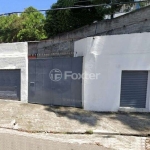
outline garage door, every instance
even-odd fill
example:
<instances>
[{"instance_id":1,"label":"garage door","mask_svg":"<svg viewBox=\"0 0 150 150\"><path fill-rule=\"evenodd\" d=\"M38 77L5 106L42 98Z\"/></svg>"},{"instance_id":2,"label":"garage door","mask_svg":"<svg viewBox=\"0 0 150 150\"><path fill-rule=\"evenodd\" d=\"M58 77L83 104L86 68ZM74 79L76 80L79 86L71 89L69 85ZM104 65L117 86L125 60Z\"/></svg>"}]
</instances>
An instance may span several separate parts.
<instances>
[{"instance_id":1,"label":"garage door","mask_svg":"<svg viewBox=\"0 0 150 150\"><path fill-rule=\"evenodd\" d=\"M17 70L0 70L0 99L5 99L9 100L7 99L14 100L20 100L20 71L19 69Z\"/></svg>"},{"instance_id":2,"label":"garage door","mask_svg":"<svg viewBox=\"0 0 150 150\"><path fill-rule=\"evenodd\" d=\"M130 107L141 108L145 108L146 106L146 98L147 90L148 72L146 71L123 71L122 73L121 90L121 97L120 106L123 107Z\"/></svg>"},{"instance_id":3,"label":"garage door","mask_svg":"<svg viewBox=\"0 0 150 150\"><path fill-rule=\"evenodd\" d=\"M64 57L60 58L34 59L29 60L29 102L31 103L35 103L52 105L67 106L78 107L82 107L82 80L79 76L79 79L74 79L70 77L65 78L65 73L70 72L69 75L73 74L77 75L82 74L82 57L62 58ZM58 78L57 77L61 79L58 80L54 80Z\"/></svg>"}]
</instances>

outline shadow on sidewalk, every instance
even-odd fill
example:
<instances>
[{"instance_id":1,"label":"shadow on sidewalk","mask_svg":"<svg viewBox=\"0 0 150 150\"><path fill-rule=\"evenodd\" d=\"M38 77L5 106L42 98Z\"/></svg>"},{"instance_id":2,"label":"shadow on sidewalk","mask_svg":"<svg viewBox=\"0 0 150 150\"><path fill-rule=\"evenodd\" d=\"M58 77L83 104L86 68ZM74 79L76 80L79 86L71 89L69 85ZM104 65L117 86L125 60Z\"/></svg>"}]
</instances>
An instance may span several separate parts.
<instances>
[{"instance_id":1,"label":"shadow on sidewalk","mask_svg":"<svg viewBox=\"0 0 150 150\"><path fill-rule=\"evenodd\" d=\"M87 124L91 126L95 126L96 125L99 118L97 118L97 115L95 113L87 111L84 110L79 108L63 107L50 106L46 106L45 109L46 110L50 112L54 112L57 116L58 117L66 117L72 120L76 120L83 124Z\"/></svg>"},{"instance_id":2,"label":"shadow on sidewalk","mask_svg":"<svg viewBox=\"0 0 150 150\"><path fill-rule=\"evenodd\" d=\"M140 132L149 132L150 134L150 113L122 113L100 112L94 112L86 111L82 109L78 108L64 107L62 107L46 106L45 109L50 112L54 112L57 116L58 117L66 117L72 120L75 120L81 123L82 124L87 124L90 126L92 126L99 127L101 123L106 124L106 128L110 128L108 127L111 126L110 129L113 128L116 130L120 131L118 132L123 132L123 128L126 126L127 129L129 129Z\"/></svg>"},{"instance_id":3,"label":"shadow on sidewalk","mask_svg":"<svg viewBox=\"0 0 150 150\"><path fill-rule=\"evenodd\" d=\"M111 122L112 119L112 121L116 120L120 122L122 124L134 130L141 132L149 132L150 134L150 113L126 113L120 114L122 113L118 114L120 113L116 114L115 116L111 116L109 117Z\"/></svg>"}]
</instances>

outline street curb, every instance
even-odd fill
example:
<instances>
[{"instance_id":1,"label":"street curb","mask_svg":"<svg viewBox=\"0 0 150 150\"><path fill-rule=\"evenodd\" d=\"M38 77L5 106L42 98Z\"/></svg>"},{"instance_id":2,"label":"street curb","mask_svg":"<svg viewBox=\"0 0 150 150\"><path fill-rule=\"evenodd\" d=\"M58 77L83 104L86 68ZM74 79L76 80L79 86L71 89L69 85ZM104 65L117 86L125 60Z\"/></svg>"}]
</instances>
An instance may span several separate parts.
<instances>
[{"instance_id":1,"label":"street curb","mask_svg":"<svg viewBox=\"0 0 150 150\"><path fill-rule=\"evenodd\" d=\"M143 137L150 137L150 134L143 133L139 134L141 133L125 133L111 132L105 132L97 131L93 131L93 134L105 135L109 135L118 136L116 135L121 136L130 136Z\"/></svg>"},{"instance_id":2,"label":"street curb","mask_svg":"<svg viewBox=\"0 0 150 150\"><path fill-rule=\"evenodd\" d=\"M0 129L4 129L17 131L21 132L30 133L43 133L58 134L74 134L91 135L95 134L102 135L108 136L106 135L119 136L128 136L143 137L150 137L150 133L140 133L142 134L138 133L126 133L110 132L98 130L94 130L80 131L65 132L57 131L43 131L31 130L33 131L21 129L16 129L4 127L0 127Z\"/></svg>"}]
</instances>

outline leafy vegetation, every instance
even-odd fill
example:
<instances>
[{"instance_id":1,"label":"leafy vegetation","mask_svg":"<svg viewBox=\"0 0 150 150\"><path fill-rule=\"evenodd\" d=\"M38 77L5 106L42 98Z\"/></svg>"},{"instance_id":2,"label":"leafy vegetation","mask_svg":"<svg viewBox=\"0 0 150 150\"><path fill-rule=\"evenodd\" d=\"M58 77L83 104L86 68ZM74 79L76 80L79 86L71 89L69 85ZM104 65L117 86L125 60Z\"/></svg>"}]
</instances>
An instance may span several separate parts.
<instances>
[{"instance_id":1,"label":"leafy vegetation","mask_svg":"<svg viewBox=\"0 0 150 150\"><path fill-rule=\"evenodd\" d=\"M105 9L103 7L99 7L98 9L94 7L90 8L86 8L61 10L47 11L46 15L46 19L44 29L46 30L48 37L56 35L56 34L68 31L70 31L88 24L91 24L93 21L98 20L102 20L105 13L104 12ZM87 1L73 0L67 1L69 0L58 0L57 3L53 4L52 9L67 7L76 6L86 6L90 5L95 4L95 3L91 1Z\"/></svg>"},{"instance_id":2,"label":"leafy vegetation","mask_svg":"<svg viewBox=\"0 0 150 150\"><path fill-rule=\"evenodd\" d=\"M106 6L92 7L83 8L77 9L79 8L74 9L60 10L47 11L46 14L46 19L44 28L47 33L48 38L49 37L57 35L57 34L73 30L83 26L86 25L93 23L95 21L99 21L103 19L106 14L111 14L112 18L113 16L113 14L117 11L119 11L122 5L118 4L116 5L112 5L112 8L109 4L106 8ZM134 1L132 0L58 0L57 3L53 4L52 9L67 7L85 6L92 5L103 4L107 4L121 2L125 2Z\"/></svg>"},{"instance_id":3,"label":"leafy vegetation","mask_svg":"<svg viewBox=\"0 0 150 150\"><path fill-rule=\"evenodd\" d=\"M47 11L45 16L40 12L36 9L32 7L27 8L21 15L14 14L7 16L1 16L0 19L0 42L7 42L28 41L32 41L45 39L56 35L60 33L68 32L81 27L85 25L92 24L93 22L103 20L105 15L111 15L112 17L115 12L119 11L122 5L118 4L116 4L111 6L108 4L113 3L120 2L125 2L134 1L132 0L58 0L57 2L52 5L51 9L54 9L68 7L72 7L85 6L101 4L107 4L109 5L107 6L89 7L83 8L69 9L63 10L51 10Z\"/></svg>"},{"instance_id":4,"label":"leafy vegetation","mask_svg":"<svg viewBox=\"0 0 150 150\"><path fill-rule=\"evenodd\" d=\"M44 22L45 18L43 14L38 11L34 8L32 7L28 7L30 8L25 9L25 11L21 14L18 16L17 14L13 14L9 16L1 16L0 19L0 42L10 42L25 41L29 41L40 40L46 38L46 34L43 28L44 26Z\"/></svg>"}]
</instances>

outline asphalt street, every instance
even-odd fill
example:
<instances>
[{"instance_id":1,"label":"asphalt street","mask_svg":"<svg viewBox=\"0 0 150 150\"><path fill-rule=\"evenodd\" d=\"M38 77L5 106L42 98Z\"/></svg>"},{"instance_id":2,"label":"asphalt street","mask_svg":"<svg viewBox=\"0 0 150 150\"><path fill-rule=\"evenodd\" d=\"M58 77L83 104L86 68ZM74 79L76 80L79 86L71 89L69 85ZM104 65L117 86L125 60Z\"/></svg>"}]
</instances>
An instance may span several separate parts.
<instances>
[{"instance_id":1,"label":"asphalt street","mask_svg":"<svg viewBox=\"0 0 150 150\"><path fill-rule=\"evenodd\" d=\"M13 130L12 133L0 133L0 150L88 150L108 150L108 149L101 146L102 145L94 144L88 144L70 143L64 142L54 141L47 139L43 139L40 137L35 137L27 136L19 134L13 134Z\"/></svg>"}]
</instances>

